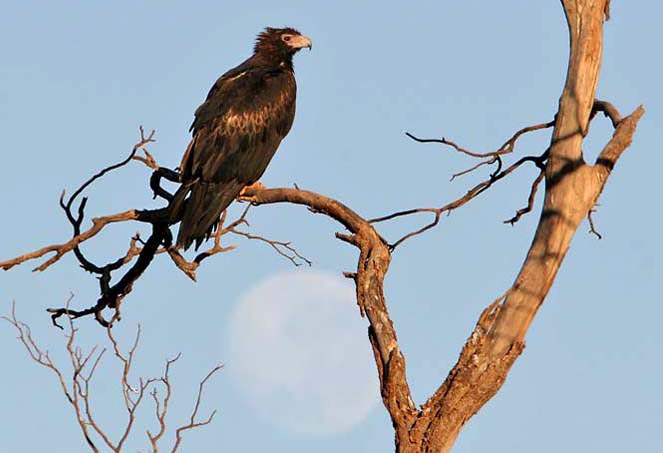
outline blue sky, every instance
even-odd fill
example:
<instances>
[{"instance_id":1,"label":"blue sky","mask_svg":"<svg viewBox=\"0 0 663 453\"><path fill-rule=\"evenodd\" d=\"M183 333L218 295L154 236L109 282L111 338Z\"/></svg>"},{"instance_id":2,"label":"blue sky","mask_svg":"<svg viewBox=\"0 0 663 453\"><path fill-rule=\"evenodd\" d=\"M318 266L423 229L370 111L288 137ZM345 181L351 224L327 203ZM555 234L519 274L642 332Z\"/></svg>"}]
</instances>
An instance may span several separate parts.
<instances>
[{"instance_id":1,"label":"blue sky","mask_svg":"<svg viewBox=\"0 0 663 453\"><path fill-rule=\"evenodd\" d=\"M439 205L461 194L482 176L477 174L449 183L449 176L473 163L447 149L414 144L403 133L450 138L480 152L494 149L520 127L552 119L565 75L568 45L563 13L559 2L432 2L265 2L86 1L7 2L0 18L0 121L3 162L0 257L10 257L69 237L70 231L56 204L62 187L71 189L97 169L124 157L136 140L138 125L156 129L158 142L150 148L161 164L176 167L186 146L192 114L218 75L249 56L255 34L265 26L293 25L313 39L313 51L297 55L295 63L299 88L296 124L262 180L269 186L293 185L334 196L368 217L410 207ZM582 224L552 291L527 336L527 346L500 393L464 428L455 451L542 452L655 451L663 419L661 302L663 265L657 233L663 227L656 194L662 160L661 64L655 53L663 5L651 1L635 3L614 2L606 28L603 67L597 96L613 102L626 115L642 102L647 110L631 147L620 161L605 190L595 221L604 238L598 242ZM501 224L525 203L534 170L525 169L395 252L386 284L388 303L407 362L409 380L418 403L424 401L447 375L482 308L511 285L531 240L538 214L530 215L513 227ZM175 371L174 423L187 417L198 379L217 363L227 361L230 312L257 283L292 266L267 247L235 238L238 250L206 261L194 285L161 256L126 299L118 337L127 342L139 321L145 333L137 371L144 376L159 372L164 358L183 352ZM183 451L391 451L394 434L385 411L379 404L351 431L322 435L290 432L258 415L234 378L231 362L207 389L206 406L220 411L212 427L189 434ZM0 384L6 391L0 416L0 452L84 451L73 416L51 375L29 362L7 325L0 330L5 365ZM63 304L71 290L82 307L95 301L97 284L68 257L44 274L32 274L28 265L0 275L0 309L6 314L12 301L44 345L59 351L60 332L52 328L43 308ZM270 206L253 211L250 231L293 241L314 263L314 269L338 274L355 266L356 251L332 237L338 225L293 206ZM148 172L137 164L104 180L90 191L89 216L154 205L147 189ZM139 225L122 225L105 232L84 250L100 260L120 256ZM96 410L107 423L115 423L121 410L112 366L97 379ZM588 159L594 157L612 133L607 120L596 119L584 148ZM518 153L540 153L549 142L547 131L523 138ZM89 320L81 321L79 337L87 346L103 342L104 332ZM380 230L392 238L425 220L407 219ZM134 451L146 446L141 438L131 445Z\"/></svg>"}]
</instances>

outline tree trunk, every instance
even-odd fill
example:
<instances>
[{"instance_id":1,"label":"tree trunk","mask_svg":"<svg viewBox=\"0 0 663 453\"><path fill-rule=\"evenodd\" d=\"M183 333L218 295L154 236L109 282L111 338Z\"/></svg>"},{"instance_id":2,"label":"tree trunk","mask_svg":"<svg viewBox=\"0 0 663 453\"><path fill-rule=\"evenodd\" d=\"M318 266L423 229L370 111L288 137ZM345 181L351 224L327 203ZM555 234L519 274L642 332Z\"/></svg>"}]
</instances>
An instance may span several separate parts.
<instances>
[{"instance_id":1,"label":"tree trunk","mask_svg":"<svg viewBox=\"0 0 663 453\"><path fill-rule=\"evenodd\" d=\"M570 35L570 55L566 81L560 100L545 170L545 197L540 219L531 247L513 286L484 311L464 347L458 361L441 387L418 409L412 401L405 377L405 364L384 305L382 282L388 262L383 253L364 253L360 262L357 280L358 299L371 321L370 339L374 349L380 377L383 401L391 416L396 433L396 451L400 453L449 452L465 424L484 404L498 392L514 362L524 348L524 337L538 309L543 302L555 278L577 228L594 206L613 167L623 151L629 146L638 121L644 111L641 106L629 117L622 119L613 107L595 99L602 53L603 24L610 4L605 0L562 0ZM581 143L588 132L590 120L597 111L602 111L612 119L616 131L593 166L584 162Z\"/></svg>"}]
</instances>

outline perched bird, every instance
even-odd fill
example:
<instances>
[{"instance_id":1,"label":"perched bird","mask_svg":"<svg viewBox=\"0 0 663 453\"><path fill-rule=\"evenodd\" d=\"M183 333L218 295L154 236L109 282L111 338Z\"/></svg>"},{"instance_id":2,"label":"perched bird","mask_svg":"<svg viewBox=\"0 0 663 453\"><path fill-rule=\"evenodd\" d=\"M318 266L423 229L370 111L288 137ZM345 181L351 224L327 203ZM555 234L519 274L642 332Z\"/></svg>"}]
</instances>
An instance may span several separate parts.
<instances>
[{"instance_id":1,"label":"perched bird","mask_svg":"<svg viewBox=\"0 0 663 453\"><path fill-rule=\"evenodd\" d=\"M294 54L302 48L312 48L311 40L292 28L266 28L257 38L252 56L238 66L223 74L212 87L204 103L196 110L194 121L190 129L194 133L180 165L182 185L170 205L182 217L176 244L186 250L195 242L196 249L209 237L217 226L221 214L240 193L243 188L254 183L261 177L281 142L291 128L295 114L296 84L292 60Z\"/></svg>"}]
</instances>

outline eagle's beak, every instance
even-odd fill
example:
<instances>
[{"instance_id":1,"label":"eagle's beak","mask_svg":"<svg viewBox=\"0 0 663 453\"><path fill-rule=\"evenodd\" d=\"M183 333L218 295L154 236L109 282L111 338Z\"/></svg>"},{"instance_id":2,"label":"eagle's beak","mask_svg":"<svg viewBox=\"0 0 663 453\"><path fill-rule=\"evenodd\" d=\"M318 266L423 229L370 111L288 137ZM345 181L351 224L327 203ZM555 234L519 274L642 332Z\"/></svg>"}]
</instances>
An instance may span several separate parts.
<instances>
[{"instance_id":1,"label":"eagle's beak","mask_svg":"<svg viewBox=\"0 0 663 453\"><path fill-rule=\"evenodd\" d=\"M307 48L312 49L312 41L307 37L303 35L298 35L293 37L293 38L289 43L289 45L293 48L298 49Z\"/></svg>"}]
</instances>

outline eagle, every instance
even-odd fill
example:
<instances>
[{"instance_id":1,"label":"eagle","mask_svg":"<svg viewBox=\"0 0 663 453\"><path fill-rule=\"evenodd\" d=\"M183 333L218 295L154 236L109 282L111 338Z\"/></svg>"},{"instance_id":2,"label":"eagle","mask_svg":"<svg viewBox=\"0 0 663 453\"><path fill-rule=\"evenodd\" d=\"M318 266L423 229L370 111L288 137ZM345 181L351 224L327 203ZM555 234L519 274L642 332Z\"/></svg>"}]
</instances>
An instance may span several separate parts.
<instances>
[{"instance_id":1,"label":"eagle","mask_svg":"<svg viewBox=\"0 0 663 453\"><path fill-rule=\"evenodd\" d=\"M180 167L181 185L171 202L174 215L181 219L176 245L186 250L195 242L196 249L214 232L222 213L240 193L244 187L255 183L263 174L281 142L290 130L295 116L296 84L292 58L302 48L312 48L312 41L293 28L267 28L257 36L252 56L236 67L226 72L214 83L205 101L195 112L195 118L191 126L192 138L183 157Z\"/></svg>"}]
</instances>

